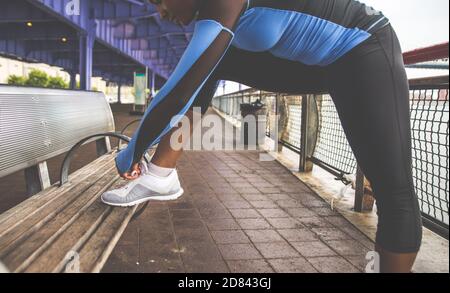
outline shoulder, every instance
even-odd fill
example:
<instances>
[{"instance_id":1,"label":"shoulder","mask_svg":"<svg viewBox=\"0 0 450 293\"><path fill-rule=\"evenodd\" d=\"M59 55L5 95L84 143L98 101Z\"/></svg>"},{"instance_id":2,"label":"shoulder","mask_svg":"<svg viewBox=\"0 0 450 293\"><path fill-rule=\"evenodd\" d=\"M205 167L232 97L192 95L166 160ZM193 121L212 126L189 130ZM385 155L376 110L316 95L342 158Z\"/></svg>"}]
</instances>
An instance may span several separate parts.
<instances>
[{"instance_id":1,"label":"shoulder","mask_svg":"<svg viewBox=\"0 0 450 293\"><path fill-rule=\"evenodd\" d=\"M233 29L237 21L247 8L248 0L204 0L199 10L198 20L207 19L211 19L220 22L224 26L230 29Z\"/></svg>"}]
</instances>

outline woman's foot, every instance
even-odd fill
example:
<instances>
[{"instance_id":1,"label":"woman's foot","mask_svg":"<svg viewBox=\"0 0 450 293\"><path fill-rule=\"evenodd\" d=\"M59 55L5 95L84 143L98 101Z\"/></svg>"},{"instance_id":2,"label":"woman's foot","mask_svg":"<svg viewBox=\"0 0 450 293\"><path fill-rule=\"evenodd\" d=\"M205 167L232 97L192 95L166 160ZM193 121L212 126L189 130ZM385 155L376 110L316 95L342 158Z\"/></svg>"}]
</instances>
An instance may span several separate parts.
<instances>
[{"instance_id":1,"label":"woman's foot","mask_svg":"<svg viewBox=\"0 0 450 293\"><path fill-rule=\"evenodd\" d=\"M161 201L170 200L174 200L180 197L184 191L180 184L178 174L175 167L167 176L159 176L150 171L149 170L147 164L141 162L140 166L141 172L141 176L122 187L117 189L108 191L102 194L101 200L108 205L124 207L132 206L151 200L157 200Z\"/></svg>"}]
</instances>

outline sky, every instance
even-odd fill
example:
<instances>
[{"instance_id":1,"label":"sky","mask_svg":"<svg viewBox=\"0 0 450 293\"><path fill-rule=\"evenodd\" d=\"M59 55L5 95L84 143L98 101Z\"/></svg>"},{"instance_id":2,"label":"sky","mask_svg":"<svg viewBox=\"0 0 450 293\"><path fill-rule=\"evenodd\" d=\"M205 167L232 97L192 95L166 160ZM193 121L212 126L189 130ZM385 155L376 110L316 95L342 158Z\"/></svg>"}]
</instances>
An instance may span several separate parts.
<instances>
[{"instance_id":1,"label":"sky","mask_svg":"<svg viewBox=\"0 0 450 293\"><path fill-rule=\"evenodd\" d=\"M382 11L385 16L389 18L398 36L402 46L403 51L405 51L449 41L449 0L359 0L364 3L378 10Z\"/></svg>"}]
</instances>

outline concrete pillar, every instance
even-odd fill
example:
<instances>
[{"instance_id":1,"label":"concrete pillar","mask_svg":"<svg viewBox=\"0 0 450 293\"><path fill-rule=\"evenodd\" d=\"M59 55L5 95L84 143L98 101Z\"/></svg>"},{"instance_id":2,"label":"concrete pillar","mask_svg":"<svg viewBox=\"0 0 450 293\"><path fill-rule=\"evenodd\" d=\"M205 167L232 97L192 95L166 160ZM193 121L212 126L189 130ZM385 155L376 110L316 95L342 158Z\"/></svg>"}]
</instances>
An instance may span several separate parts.
<instances>
[{"instance_id":1,"label":"concrete pillar","mask_svg":"<svg viewBox=\"0 0 450 293\"><path fill-rule=\"evenodd\" d=\"M122 84L120 80L118 83L118 104L121 104L121 90Z\"/></svg>"},{"instance_id":2,"label":"concrete pillar","mask_svg":"<svg viewBox=\"0 0 450 293\"><path fill-rule=\"evenodd\" d=\"M71 89L76 89L76 73L77 75L76 71L71 71L69 72L70 76L70 80L69 87Z\"/></svg>"},{"instance_id":3,"label":"concrete pillar","mask_svg":"<svg viewBox=\"0 0 450 293\"><path fill-rule=\"evenodd\" d=\"M155 88L156 76L154 71L152 71L152 75L151 88L151 93L154 98L155 92Z\"/></svg>"},{"instance_id":4,"label":"concrete pillar","mask_svg":"<svg viewBox=\"0 0 450 293\"><path fill-rule=\"evenodd\" d=\"M91 88L92 69L93 63L93 50L95 38L91 32L87 34L80 34L79 39L79 47L80 45L79 51L80 55L79 56L79 62L80 84L80 90L90 90Z\"/></svg>"},{"instance_id":5,"label":"concrete pillar","mask_svg":"<svg viewBox=\"0 0 450 293\"><path fill-rule=\"evenodd\" d=\"M92 5L93 1L81 1L80 6L80 22L85 24L86 29L87 30L79 33L79 63L80 85L80 90L91 90L91 81L93 68L93 51L95 39L96 29L96 23L91 14L93 7Z\"/></svg>"}]
</instances>

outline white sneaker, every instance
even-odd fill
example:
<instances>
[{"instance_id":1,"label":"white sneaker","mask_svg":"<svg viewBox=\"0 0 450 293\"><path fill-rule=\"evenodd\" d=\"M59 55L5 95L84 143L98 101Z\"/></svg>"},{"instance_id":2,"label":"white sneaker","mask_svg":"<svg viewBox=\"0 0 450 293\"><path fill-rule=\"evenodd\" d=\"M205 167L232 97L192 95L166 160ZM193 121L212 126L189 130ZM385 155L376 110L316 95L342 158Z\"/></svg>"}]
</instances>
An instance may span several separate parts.
<instances>
[{"instance_id":1,"label":"white sneaker","mask_svg":"<svg viewBox=\"0 0 450 293\"><path fill-rule=\"evenodd\" d=\"M148 168L146 162L141 162L140 166L142 173L140 177L132 181L126 185L118 189L108 191L102 194L101 199L104 203L114 206L127 207L132 206L151 200L165 201L170 200L174 200L180 197L184 191L180 184L178 174L176 168L166 177L161 177L148 172Z\"/></svg>"}]
</instances>

